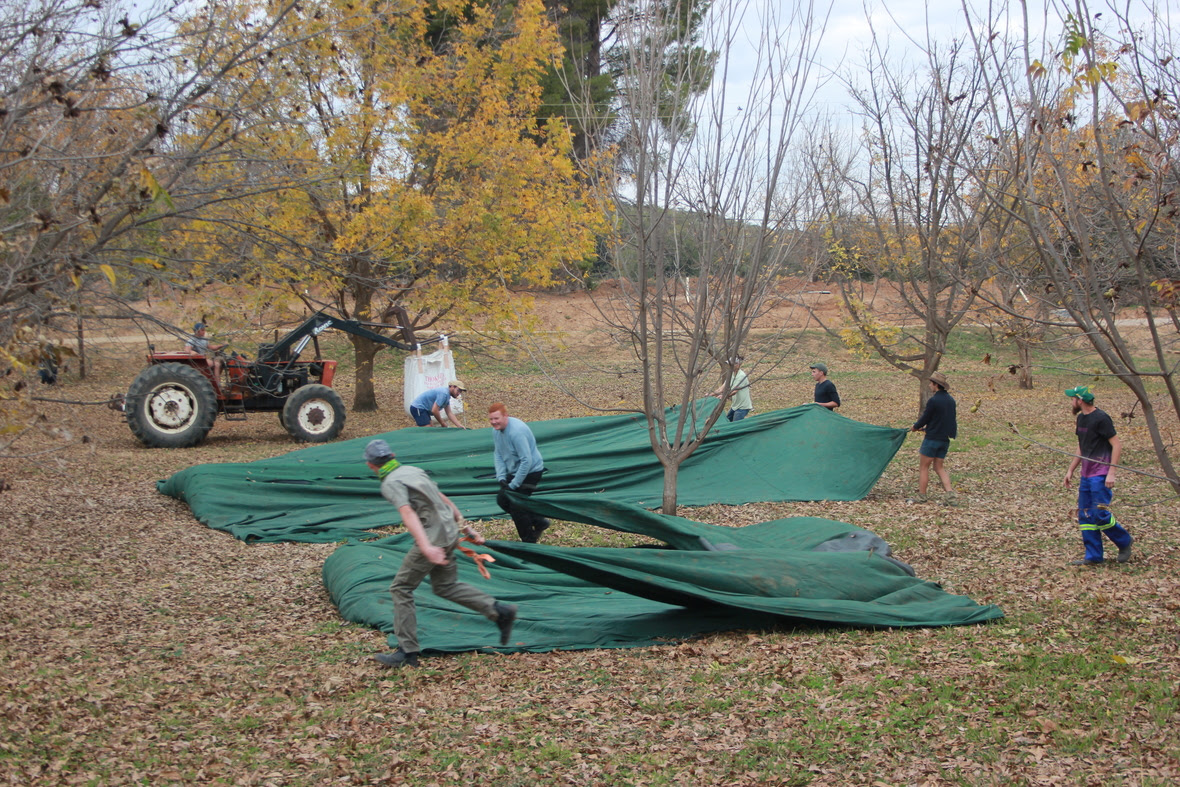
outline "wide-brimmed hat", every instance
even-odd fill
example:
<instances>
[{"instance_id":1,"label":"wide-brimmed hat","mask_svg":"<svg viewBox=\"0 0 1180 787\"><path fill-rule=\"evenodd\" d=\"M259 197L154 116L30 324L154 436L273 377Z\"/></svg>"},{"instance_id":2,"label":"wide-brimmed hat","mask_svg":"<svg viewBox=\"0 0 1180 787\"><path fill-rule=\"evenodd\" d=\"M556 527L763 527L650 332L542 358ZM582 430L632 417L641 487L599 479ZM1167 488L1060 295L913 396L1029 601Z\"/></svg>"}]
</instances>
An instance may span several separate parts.
<instances>
[{"instance_id":1,"label":"wide-brimmed hat","mask_svg":"<svg viewBox=\"0 0 1180 787\"><path fill-rule=\"evenodd\" d=\"M1083 402L1090 403L1094 401L1095 396L1089 386L1078 386L1064 391L1066 396L1072 398L1080 398Z\"/></svg>"},{"instance_id":2,"label":"wide-brimmed hat","mask_svg":"<svg viewBox=\"0 0 1180 787\"><path fill-rule=\"evenodd\" d=\"M447 386L452 386L456 387L461 391L466 391L467 389L464 385L460 380L454 379L449 382Z\"/></svg>"},{"instance_id":3,"label":"wide-brimmed hat","mask_svg":"<svg viewBox=\"0 0 1180 787\"><path fill-rule=\"evenodd\" d=\"M931 382L933 382L945 389L949 389L949 383L944 373L935 371L931 374L929 378Z\"/></svg>"},{"instance_id":4,"label":"wide-brimmed hat","mask_svg":"<svg viewBox=\"0 0 1180 787\"><path fill-rule=\"evenodd\" d=\"M808 368L818 370L822 373L826 375L828 374L828 367L823 363L818 362L813 364Z\"/></svg>"}]
</instances>

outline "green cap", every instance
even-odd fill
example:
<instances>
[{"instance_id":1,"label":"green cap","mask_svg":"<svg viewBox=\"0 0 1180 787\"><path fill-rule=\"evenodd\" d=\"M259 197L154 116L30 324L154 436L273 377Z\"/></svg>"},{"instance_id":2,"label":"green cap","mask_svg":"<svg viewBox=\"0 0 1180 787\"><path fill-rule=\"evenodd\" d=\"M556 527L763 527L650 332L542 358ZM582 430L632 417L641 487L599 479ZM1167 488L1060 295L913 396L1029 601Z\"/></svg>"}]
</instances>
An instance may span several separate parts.
<instances>
[{"instance_id":1,"label":"green cap","mask_svg":"<svg viewBox=\"0 0 1180 787\"><path fill-rule=\"evenodd\" d=\"M1089 386L1077 386L1077 387L1065 390L1065 396L1072 398L1078 398L1087 403L1093 402L1095 397Z\"/></svg>"},{"instance_id":2,"label":"green cap","mask_svg":"<svg viewBox=\"0 0 1180 787\"><path fill-rule=\"evenodd\" d=\"M808 368L818 370L825 375L829 374L828 373L828 367L823 363L818 362L813 364Z\"/></svg>"}]
</instances>

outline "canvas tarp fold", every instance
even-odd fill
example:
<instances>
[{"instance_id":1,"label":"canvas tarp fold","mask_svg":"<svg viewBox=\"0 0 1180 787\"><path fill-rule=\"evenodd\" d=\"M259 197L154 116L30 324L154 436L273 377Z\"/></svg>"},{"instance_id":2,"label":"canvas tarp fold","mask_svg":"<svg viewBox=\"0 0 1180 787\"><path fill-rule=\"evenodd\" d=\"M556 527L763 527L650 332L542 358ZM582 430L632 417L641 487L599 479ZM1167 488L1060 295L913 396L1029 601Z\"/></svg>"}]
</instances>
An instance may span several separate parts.
<instances>
[{"instance_id":1,"label":"canvas tarp fold","mask_svg":"<svg viewBox=\"0 0 1180 787\"><path fill-rule=\"evenodd\" d=\"M546 499L520 499L523 504L547 516L656 537L668 548L575 548L490 540L481 550L494 554L490 581L481 577L470 559L459 557L459 579L481 588L498 599L521 606L510 646L499 649L494 625L476 613L437 598L424 586L416 595L420 636L427 651L454 652L471 650L534 651L651 645L711 632L810 622L875 627L943 626L976 623L1002 617L1001 609L944 592L937 584L916 578L875 552L824 552L815 548L861 530L843 522L799 516L734 529L662 515L594 496L556 495ZM413 540L405 534L377 541L347 543L327 558L322 571L325 585L344 618L392 633L393 616L389 585ZM702 546L702 539L729 548L713 552Z\"/></svg>"},{"instance_id":2,"label":"canvas tarp fold","mask_svg":"<svg viewBox=\"0 0 1180 787\"><path fill-rule=\"evenodd\" d=\"M495 478L491 428L467 430L411 427L382 434L311 447L270 459L238 464L206 464L188 468L157 484L159 491L185 501L200 522L244 540L321 542L370 537L366 531L398 522L396 511L381 498L377 482L361 458L364 445L375 436L387 440L402 462L424 468L469 519L504 516L495 502L498 486ZM678 503L688 506L798 500L857 500L869 492L905 439L906 430L863 424L813 404L758 414L732 424L722 419L679 470ZM608 496L612 500L656 508L662 503L663 471L651 448L646 421L638 415L612 415L530 422L547 467L538 497L572 493ZM690 412L692 423L701 424L718 400L704 398ZM680 414L674 407L666 415L674 426Z\"/></svg>"}]
</instances>

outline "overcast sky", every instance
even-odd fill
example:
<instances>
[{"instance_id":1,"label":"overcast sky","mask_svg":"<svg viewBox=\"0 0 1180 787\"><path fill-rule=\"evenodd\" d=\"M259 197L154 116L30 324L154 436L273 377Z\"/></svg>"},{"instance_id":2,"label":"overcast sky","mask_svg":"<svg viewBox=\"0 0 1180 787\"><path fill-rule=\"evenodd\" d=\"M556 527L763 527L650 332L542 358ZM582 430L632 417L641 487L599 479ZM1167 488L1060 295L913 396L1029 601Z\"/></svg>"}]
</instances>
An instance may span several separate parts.
<instances>
[{"instance_id":1,"label":"overcast sky","mask_svg":"<svg viewBox=\"0 0 1180 787\"><path fill-rule=\"evenodd\" d=\"M850 68L863 64L874 33L882 40L888 42L888 50L895 59L915 61L921 57L919 47L929 40L940 44L964 35L963 11L958 0L928 3L924 0L893 0L887 4L873 0L817 0L814 13L821 19L827 14L827 23L812 77L817 84L826 81L827 85L816 89L815 108L820 115L846 114L849 102L842 83L832 75L846 75ZM732 97L744 93L758 57L758 40L768 27L778 28L782 18L777 22L772 18L785 12L780 3L796 3L790 8L800 8L794 0L719 0L718 7L727 2L746 3L743 21L730 56L729 84ZM1038 31L1043 28L1043 10L1030 11L1030 24Z\"/></svg>"},{"instance_id":2,"label":"overcast sky","mask_svg":"<svg viewBox=\"0 0 1180 787\"><path fill-rule=\"evenodd\" d=\"M917 62L921 57L919 46L929 41L944 44L966 33L962 0L828 0L815 0L814 13L821 18L827 13L827 23L813 78L818 81L833 73L846 73L849 68L863 64L874 32L888 43L891 57ZM745 4L743 22L731 53L729 82L733 96L743 91L743 78L754 71L759 37L769 24L775 26L773 19L805 6L806 0L717 0L715 8ZM1171 26L1180 4L1147 0L1118 0L1117 5L1140 26ZM1028 0L1029 32L1041 37L1047 29L1054 44L1061 34L1060 16L1066 12L1049 10L1047 24L1045 2L1053 3L1059 8L1072 8L1070 0ZM828 116L846 113L849 102L840 80L833 80L818 91L814 102L817 113ZM1101 15L1100 23L1111 24L1115 17L1108 4L1111 0L1090 0L1090 13ZM971 13L977 15L1003 1L966 0ZM1014 26L1020 24L1020 2L1010 0L1009 18Z\"/></svg>"}]
</instances>

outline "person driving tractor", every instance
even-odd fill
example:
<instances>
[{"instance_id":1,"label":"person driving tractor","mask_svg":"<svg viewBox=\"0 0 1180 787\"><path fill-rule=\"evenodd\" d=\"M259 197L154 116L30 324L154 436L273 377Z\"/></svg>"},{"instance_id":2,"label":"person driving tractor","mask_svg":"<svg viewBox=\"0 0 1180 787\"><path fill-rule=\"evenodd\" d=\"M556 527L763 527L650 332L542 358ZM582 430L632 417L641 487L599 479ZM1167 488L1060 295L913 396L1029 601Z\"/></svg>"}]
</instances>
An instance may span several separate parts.
<instances>
[{"instance_id":1,"label":"person driving tractor","mask_svg":"<svg viewBox=\"0 0 1180 787\"><path fill-rule=\"evenodd\" d=\"M221 360L218 353L227 345L211 345L207 337L206 322L199 321L194 324L193 335L186 344L186 349L193 353L203 355L209 360L215 382L220 380Z\"/></svg>"}]
</instances>

